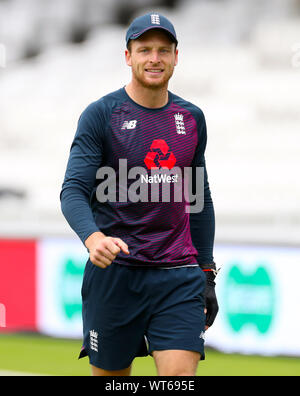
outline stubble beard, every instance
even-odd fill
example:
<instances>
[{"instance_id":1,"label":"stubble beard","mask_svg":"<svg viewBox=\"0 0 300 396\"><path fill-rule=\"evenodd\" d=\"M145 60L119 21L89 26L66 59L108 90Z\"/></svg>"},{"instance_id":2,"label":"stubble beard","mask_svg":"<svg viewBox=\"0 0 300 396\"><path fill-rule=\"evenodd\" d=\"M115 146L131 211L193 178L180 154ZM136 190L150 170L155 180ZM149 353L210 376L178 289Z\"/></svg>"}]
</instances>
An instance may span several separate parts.
<instances>
[{"instance_id":1,"label":"stubble beard","mask_svg":"<svg viewBox=\"0 0 300 396\"><path fill-rule=\"evenodd\" d=\"M132 67L132 71L134 79L144 88L146 88L155 91L163 89L168 87L169 80L170 80L174 72L174 68L173 68L166 74L162 80L156 81L155 80L151 81L151 82L142 76L133 68Z\"/></svg>"}]
</instances>

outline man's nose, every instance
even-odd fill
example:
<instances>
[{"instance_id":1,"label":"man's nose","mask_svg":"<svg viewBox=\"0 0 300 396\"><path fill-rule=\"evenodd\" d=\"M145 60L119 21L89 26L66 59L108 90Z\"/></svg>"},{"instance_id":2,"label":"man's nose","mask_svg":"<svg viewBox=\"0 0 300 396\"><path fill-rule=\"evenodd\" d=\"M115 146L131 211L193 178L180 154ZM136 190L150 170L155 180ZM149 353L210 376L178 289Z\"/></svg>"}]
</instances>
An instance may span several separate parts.
<instances>
[{"instance_id":1,"label":"man's nose","mask_svg":"<svg viewBox=\"0 0 300 396\"><path fill-rule=\"evenodd\" d=\"M160 55L158 51L152 51L151 54L150 58L150 62L155 63L159 63L160 61Z\"/></svg>"}]
</instances>

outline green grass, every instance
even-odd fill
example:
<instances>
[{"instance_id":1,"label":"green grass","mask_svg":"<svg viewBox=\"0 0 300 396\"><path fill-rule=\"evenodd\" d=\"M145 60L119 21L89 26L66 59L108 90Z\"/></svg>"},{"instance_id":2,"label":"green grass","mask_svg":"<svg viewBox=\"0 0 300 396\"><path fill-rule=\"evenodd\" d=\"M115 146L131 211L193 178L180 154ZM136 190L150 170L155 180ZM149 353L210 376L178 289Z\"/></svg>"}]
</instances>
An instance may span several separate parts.
<instances>
[{"instance_id":1,"label":"green grass","mask_svg":"<svg viewBox=\"0 0 300 396\"><path fill-rule=\"evenodd\" d=\"M35 335L0 335L0 375L2 370L48 375L79 376L90 376L90 370L87 358L79 360L77 359L81 346L80 340L64 340ZM300 358L247 356L241 355L230 355L221 353L208 349L206 351L206 360L200 363L197 374L200 376L256 376L260 375L271 376L300 376ZM139 376L145 376L156 375L154 362L151 357L135 359L133 366L132 375Z\"/></svg>"}]
</instances>

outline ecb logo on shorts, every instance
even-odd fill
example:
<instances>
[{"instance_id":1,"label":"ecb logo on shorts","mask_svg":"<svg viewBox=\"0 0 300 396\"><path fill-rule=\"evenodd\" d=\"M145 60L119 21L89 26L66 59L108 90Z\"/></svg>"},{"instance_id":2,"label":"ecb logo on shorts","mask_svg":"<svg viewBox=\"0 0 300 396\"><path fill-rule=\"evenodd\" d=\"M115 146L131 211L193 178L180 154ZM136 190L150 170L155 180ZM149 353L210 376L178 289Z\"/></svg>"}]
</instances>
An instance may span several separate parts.
<instances>
[{"instance_id":1,"label":"ecb logo on shorts","mask_svg":"<svg viewBox=\"0 0 300 396\"><path fill-rule=\"evenodd\" d=\"M90 346L91 350L96 351L94 352L98 352L98 334L95 330L91 330L90 333Z\"/></svg>"}]
</instances>

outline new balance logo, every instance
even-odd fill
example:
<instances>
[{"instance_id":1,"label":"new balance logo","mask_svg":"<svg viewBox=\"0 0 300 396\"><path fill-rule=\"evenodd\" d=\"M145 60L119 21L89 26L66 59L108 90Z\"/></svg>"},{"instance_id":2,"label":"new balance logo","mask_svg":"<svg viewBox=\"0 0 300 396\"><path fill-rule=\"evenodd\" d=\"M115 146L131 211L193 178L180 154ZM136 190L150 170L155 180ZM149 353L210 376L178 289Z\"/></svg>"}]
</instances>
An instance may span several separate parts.
<instances>
[{"instance_id":1,"label":"new balance logo","mask_svg":"<svg viewBox=\"0 0 300 396\"><path fill-rule=\"evenodd\" d=\"M128 130L135 129L137 124L137 120L133 120L131 121L126 121L124 122L122 128L120 129L124 130L126 129Z\"/></svg>"},{"instance_id":2,"label":"new balance logo","mask_svg":"<svg viewBox=\"0 0 300 396\"><path fill-rule=\"evenodd\" d=\"M90 349L96 352L98 352L98 333L96 331L92 330L90 332Z\"/></svg>"},{"instance_id":3,"label":"new balance logo","mask_svg":"<svg viewBox=\"0 0 300 396\"><path fill-rule=\"evenodd\" d=\"M160 25L160 16L157 14L152 14L151 17L151 23L153 24Z\"/></svg>"},{"instance_id":4,"label":"new balance logo","mask_svg":"<svg viewBox=\"0 0 300 396\"><path fill-rule=\"evenodd\" d=\"M185 136L186 132L184 122L184 118L183 114L178 113L174 115L176 128L177 134L184 134Z\"/></svg>"}]
</instances>

